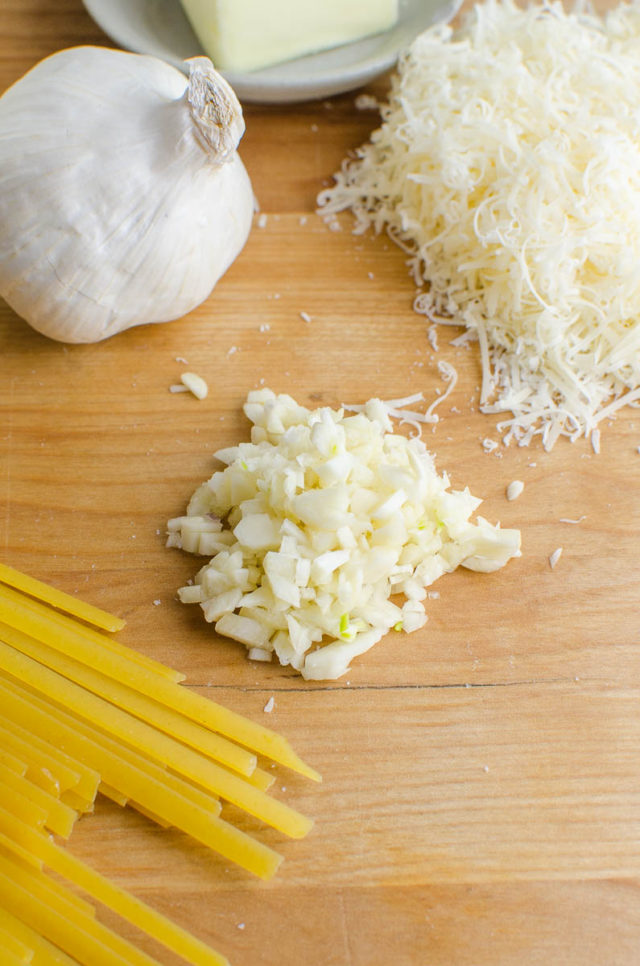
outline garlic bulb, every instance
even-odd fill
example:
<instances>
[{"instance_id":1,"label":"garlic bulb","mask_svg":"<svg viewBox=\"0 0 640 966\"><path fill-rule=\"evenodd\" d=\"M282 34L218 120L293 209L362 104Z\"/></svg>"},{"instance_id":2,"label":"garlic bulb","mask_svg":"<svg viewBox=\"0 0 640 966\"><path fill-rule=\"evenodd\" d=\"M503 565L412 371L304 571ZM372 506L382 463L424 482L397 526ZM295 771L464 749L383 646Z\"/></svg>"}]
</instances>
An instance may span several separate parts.
<instances>
[{"instance_id":1,"label":"garlic bulb","mask_svg":"<svg viewBox=\"0 0 640 966\"><path fill-rule=\"evenodd\" d=\"M249 177L235 149L244 131L243 113L234 92L205 56L189 60L190 78L165 62L152 57L98 47L78 47L58 52L35 66L0 97L0 294L18 314L43 334L64 342L97 342L129 327L179 318L202 302L242 249L251 228L254 200Z\"/></svg>"}]
</instances>

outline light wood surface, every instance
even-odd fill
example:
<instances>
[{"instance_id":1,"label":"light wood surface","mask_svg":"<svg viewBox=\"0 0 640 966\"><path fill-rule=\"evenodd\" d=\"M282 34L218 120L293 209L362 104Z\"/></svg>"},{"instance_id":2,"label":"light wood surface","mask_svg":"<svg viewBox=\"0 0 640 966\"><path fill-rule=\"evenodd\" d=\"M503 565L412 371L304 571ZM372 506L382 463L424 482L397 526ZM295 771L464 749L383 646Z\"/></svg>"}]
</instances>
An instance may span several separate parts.
<instances>
[{"instance_id":1,"label":"light wood surface","mask_svg":"<svg viewBox=\"0 0 640 966\"><path fill-rule=\"evenodd\" d=\"M352 94L292 107L246 107L247 132L240 148L266 219L206 304L173 324L133 330L96 346L62 346L36 334L0 301L0 559L127 618L120 639L186 672L188 686L280 731L325 778L321 787L278 769L276 793L317 820L313 832L302 842L257 827L258 836L284 853L285 863L272 883L257 882L171 831L161 831L137 814L100 799L96 812L78 823L70 849L225 953L236 966L632 966L640 961L640 816L639 475L640 413L626 410L603 429L600 456L585 442L484 453L482 440L496 437L495 420L476 411L479 362L475 351L450 348L445 331L436 354L427 340L425 321L412 311L413 289L400 251L383 238L354 237L347 216L335 233L313 214L316 195L348 152L367 138L378 115L356 109ZM523 556L493 576L458 572L440 580L424 631L387 637L337 683L307 684L284 668L247 662L242 646L215 638L196 611L177 604L174 591L196 570L196 559L164 548L165 520L181 512L194 488L214 471L213 451L247 437L241 408L246 392L262 382L309 405L357 402L422 390L429 401L441 387L438 359L449 359L459 372L459 382L428 442L442 471L484 499L483 515L522 530ZM56 48L87 42L111 45L76 0L4 0L0 8L0 90ZM203 402L167 391L183 369L179 356L209 381L210 396ZM519 500L507 502L504 488L515 478L527 484ZM564 553L553 571L547 558L559 546ZM163 964L176 961L147 943ZM273 695L276 709L268 716L262 708ZM369 89L384 94L385 78Z\"/></svg>"}]
</instances>

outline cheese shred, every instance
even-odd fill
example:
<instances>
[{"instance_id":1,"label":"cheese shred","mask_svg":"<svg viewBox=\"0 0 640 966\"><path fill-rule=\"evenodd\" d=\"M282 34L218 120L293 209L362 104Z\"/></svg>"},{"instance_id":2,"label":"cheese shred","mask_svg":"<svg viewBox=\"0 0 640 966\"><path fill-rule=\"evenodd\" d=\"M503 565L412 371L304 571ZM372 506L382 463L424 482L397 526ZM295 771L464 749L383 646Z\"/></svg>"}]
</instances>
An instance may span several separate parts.
<instances>
[{"instance_id":1,"label":"cheese shred","mask_svg":"<svg viewBox=\"0 0 640 966\"><path fill-rule=\"evenodd\" d=\"M576 441L624 406L640 401L640 179L640 2L621 4L601 18L584 4L566 12L559 2L534 3L521 8L510 0L485 0L473 7L458 29L440 23L418 36L399 62L387 103L380 105L382 124L335 176L335 184L318 197L320 212L330 220L348 208L356 217L355 233L385 230L407 252L412 276L420 289L414 306L433 322L462 325L478 340L483 374L480 406L485 413L510 414L497 425L504 441L527 445L538 435L549 451L561 435Z\"/></svg>"}]
</instances>

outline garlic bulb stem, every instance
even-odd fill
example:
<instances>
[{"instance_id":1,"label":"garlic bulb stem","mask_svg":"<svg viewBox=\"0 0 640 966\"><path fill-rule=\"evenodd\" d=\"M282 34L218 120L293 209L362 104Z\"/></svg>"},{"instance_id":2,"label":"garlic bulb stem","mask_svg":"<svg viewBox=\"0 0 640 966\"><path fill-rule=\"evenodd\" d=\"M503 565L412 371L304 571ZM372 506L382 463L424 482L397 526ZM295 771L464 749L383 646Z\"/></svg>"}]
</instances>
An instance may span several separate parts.
<instances>
[{"instance_id":1,"label":"garlic bulb stem","mask_svg":"<svg viewBox=\"0 0 640 966\"><path fill-rule=\"evenodd\" d=\"M187 61L189 68L189 84L185 95L196 127L197 134L216 163L224 163L232 158L245 131L245 125L240 104L233 90L226 80L214 70L210 60L205 57L196 57Z\"/></svg>"}]
</instances>

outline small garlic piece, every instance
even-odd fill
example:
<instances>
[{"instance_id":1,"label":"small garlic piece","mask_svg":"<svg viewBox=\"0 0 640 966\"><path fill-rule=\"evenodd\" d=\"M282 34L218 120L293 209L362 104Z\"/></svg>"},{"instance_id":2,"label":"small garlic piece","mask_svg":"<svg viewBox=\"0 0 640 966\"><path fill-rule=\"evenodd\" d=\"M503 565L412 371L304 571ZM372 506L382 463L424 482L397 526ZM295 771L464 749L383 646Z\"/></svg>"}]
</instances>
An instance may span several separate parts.
<instances>
[{"instance_id":1,"label":"small garlic piece","mask_svg":"<svg viewBox=\"0 0 640 966\"><path fill-rule=\"evenodd\" d=\"M506 496L509 501L512 501L518 498L522 493L524 489L524 483L519 480L513 480L508 486L506 490Z\"/></svg>"},{"instance_id":2,"label":"small garlic piece","mask_svg":"<svg viewBox=\"0 0 640 966\"><path fill-rule=\"evenodd\" d=\"M207 397L208 391L208 386L205 380L198 375L192 372L186 372L181 375L181 382L183 386L197 398L201 400Z\"/></svg>"},{"instance_id":3,"label":"small garlic piece","mask_svg":"<svg viewBox=\"0 0 640 966\"><path fill-rule=\"evenodd\" d=\"M563 551L563 547L558 547L553 551L549 557L549 564L552 570L554 569L558 562L561 556Z\"/></svg>"},{"instance_id":4,"label":"small garlic piece","mask_svg":"<svg viewBox=\"0 0 640 966\"><path fill-rule=\"evenodd\" d=\"M244 130L242 111L235 94L205 56L189 60L189 77L158 58L105 48L84 46L63 50L43 60L9 88L0 99L0 296L35 329L56 340L73 343L94 343L130 327L180 318L204 301L245 244L253 222L254 200L250 180L236 149Z\"/></svg>"}]
</instances>

